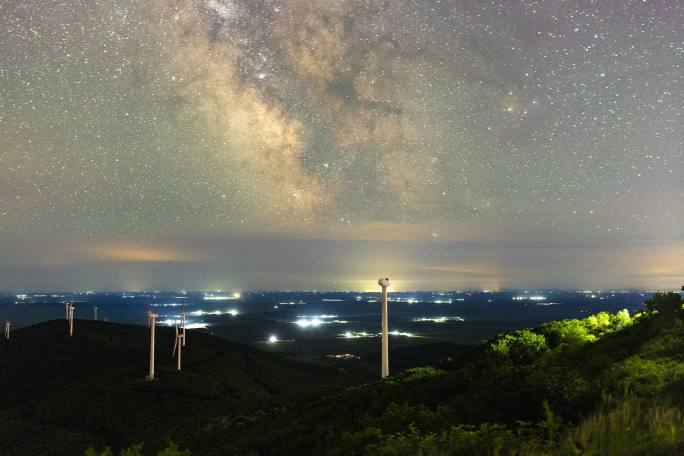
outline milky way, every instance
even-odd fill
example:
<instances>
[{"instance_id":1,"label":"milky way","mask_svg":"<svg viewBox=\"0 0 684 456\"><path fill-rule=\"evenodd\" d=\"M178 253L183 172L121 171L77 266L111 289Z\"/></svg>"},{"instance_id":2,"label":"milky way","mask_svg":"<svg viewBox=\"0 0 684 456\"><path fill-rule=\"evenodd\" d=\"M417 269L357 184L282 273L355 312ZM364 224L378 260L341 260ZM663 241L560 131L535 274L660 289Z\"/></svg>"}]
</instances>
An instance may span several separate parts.
<instances>
[{"instance_id":1,"label":"milky way","mask_svg":"<svg viewBox=\"0 0 684 456\"><path fill-rule=\"evenodd\" d=\"M134 237L149 248L167 234L195 237L264 233L271 236L342 240L366 239L377 234L403 242L460 242L483 238L495 242L539 236L548 241L614 244L613 260L638 239L642 246L681 252L684 200L684 8L679 1L352 1L324 0L86 1L42 2L4 1L0 7L0 234L22 240L78 233L107 245ZM443 285L460 282L448 258L438 256ZM490 271L494 262L469 254L469 260ZM517 248L502 246L507 266Z\"/></svg>"}]
</instances>

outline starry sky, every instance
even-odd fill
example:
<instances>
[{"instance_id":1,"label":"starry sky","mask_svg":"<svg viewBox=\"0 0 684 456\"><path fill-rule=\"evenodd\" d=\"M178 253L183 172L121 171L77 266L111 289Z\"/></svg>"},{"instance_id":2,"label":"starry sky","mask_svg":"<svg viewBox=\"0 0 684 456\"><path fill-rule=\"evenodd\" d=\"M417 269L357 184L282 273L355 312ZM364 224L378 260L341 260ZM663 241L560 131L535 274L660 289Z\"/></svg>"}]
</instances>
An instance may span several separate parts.
<instances>
[{"instance_id":1,"label":"starry sky","mask_svg":"<svg viewBox=\"0 0 684 456\"><path fill-rule=\"evenodd\" d=\"M428 0L7 0L0 3L0 252L0 289L100 290L185 289L372 289L377 275L394 277L395 289L432 289L536 287L615 288L671 288L681 286L684 271L684 6L679 0L548 0L544 1Z\"/></svg>"}]
</instances>

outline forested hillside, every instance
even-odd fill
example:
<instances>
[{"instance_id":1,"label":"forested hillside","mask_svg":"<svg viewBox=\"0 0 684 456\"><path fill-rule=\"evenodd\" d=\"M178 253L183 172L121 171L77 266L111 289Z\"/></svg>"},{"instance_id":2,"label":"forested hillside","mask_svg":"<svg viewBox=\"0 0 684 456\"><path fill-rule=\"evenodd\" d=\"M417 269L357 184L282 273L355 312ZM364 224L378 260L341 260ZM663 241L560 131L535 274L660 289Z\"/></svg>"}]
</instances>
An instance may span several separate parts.
<instances>
[{"instance_id":1,"label":"forested hillside","mask_svg":"<svg viewBox=\"0 0 684 456\"><path fill-rule=\"evenodd\" d=\"M233 454L253 452L257 454L362 454L389 455L412 454L596 454L677 454L684 449L684 426L681 409L684 399L684 325L680 295L659 293L646 303L647 312L631 317L625 310L616 314L600 313L582 320L567 320L549 323L532 330L522 330L498 336L457 360L433 367L411 369L403 375L376 383L337 389L328 394L296 401L286 407L274 408L235 418L226 417L205 428L196 444L200 454Z\"/></svg>"},{"instance_id":2,"label":"forested hillside","mask_svg":"<svg viewBox=\"0 0 684 456\"><path fill-rule=\"evenodd\" d=\"M130 445L125 454L165 454L221 455L230 454L434 455L515 454L677 454L684 450L684 316L680 294L658 293L646 303L647 311L633 316L626 311L611 314L603 312L581 320L564 320L496 336L458 357L372 382L338 372L290 362L254 349L198 333L187 353L187 369L179 374L172 369L170 356L162 363L159 381L144 381L146 329L93 322L77 339L58 337L63 322L52 322L26 329L21 347L18 340L2 347L2 411L0 421L16 454L41 454L48 448L58 448L49 454L80 454L90 446L89 454L108 454Z\"/></svg>"}]
</instances>

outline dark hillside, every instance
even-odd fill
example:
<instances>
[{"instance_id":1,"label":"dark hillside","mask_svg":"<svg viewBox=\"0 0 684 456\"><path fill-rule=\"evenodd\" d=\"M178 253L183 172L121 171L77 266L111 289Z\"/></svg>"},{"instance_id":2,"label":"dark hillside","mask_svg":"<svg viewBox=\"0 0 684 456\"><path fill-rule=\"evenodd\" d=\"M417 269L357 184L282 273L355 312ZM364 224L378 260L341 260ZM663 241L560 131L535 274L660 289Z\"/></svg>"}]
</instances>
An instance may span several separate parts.
<instances>
[{"instance_id":1,"label":"dark hillside","mask_svg":"<svg viewBox=\"0 0 684 456\"><path fill-rule=\"evenodd\" d=\"M66 337L65 321L54 321L17 331L10 342L0 345L1 428L12 454L82 454L87 446L120 448L144 442L144 454L156 454L168 438L195 455L432 455L550 455L557 454L622 455L681 455L684 449L684 313L679 294L658 292L645 304L648 311L634 316L623 310L615 314L604 312L579 320L563 320L502 334L452 358L427 366L407 369L384 380L360 381L358 377L322 366L297 363L253 348L197 332L189 334L183 373L175 372L170 352L173 333L170 328L158 328L159 380L146 382L148 328L79 321L75 338ZM429 353L430 345L402 355L411 362ZM434 361L455 347L436 345Z\"/></svg>"},{"instance_id":2,"label":"dark hillside","mask_svg":"<svg viewBox=\"0 0 684 456\"><path fill-rule=\"evenodd\" d=\"M144 380L148 370L149 330L145 327L76 320L74 338L67 337L65 320L56 320L14 331L10 342L0 344L0 421L7 448L13 448L13 454L81 454L88 446L117 445L146 441L146 448L154 448L167 437L182 443L186 436L178 431L217 415L232 415L266 403L274 397L283 397L324 384L348 381L353 377L323 367L292 362L249 346L214 337L199 331L190 331L183 355L183 372L177 373L172 356L173 328L157 327L157 379L152 382Z\"/></svg>"},{"instance_id":3,"label":"dark hillside","mask_svg":"<svg viewBox=\"0 0 684 456\"><path fill-rule=\"evenodd\" d=\"M368 454L384 455L563 454L625 455L630 454L680 454L684 449L684 381L684 317L677 297L677 311L663 311L631 317L625 312L610 314L603 312L582 320L566 320L548 323L533 330L522 330L500 335L454 361L440 364L440 370L432 367L412 369L381 382L335 389L318 397L232 419L228 417L205 429L205 433L195 446L202 455L244 454L252 451L256 454Z\"/></svg>"}]
</instances>

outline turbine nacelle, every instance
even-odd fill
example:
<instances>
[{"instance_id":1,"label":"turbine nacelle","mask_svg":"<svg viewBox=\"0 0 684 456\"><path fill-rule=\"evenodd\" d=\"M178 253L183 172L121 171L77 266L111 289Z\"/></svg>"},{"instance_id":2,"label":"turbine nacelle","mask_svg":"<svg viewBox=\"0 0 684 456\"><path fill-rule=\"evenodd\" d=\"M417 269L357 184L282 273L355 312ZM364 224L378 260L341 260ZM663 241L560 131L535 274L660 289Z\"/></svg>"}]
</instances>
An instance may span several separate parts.
<instances>
[{"instance_id":1,"label":"turbine nacelle","mask_svg":"<svg viewBox=\"0 0 684 456\"><path fill-rule=\"evenodd\" d=\"M378 280L378 284L382 287L384 288L389 287L390 283L390 282L389 278L381 278Z\"/></svg>"}]
</instances>

